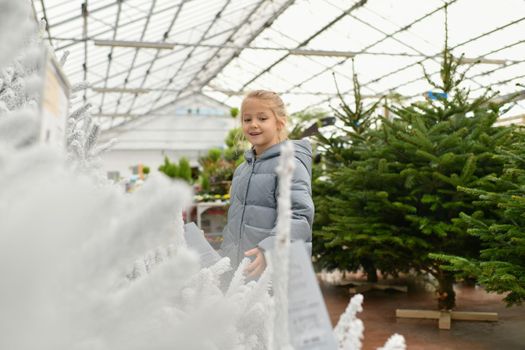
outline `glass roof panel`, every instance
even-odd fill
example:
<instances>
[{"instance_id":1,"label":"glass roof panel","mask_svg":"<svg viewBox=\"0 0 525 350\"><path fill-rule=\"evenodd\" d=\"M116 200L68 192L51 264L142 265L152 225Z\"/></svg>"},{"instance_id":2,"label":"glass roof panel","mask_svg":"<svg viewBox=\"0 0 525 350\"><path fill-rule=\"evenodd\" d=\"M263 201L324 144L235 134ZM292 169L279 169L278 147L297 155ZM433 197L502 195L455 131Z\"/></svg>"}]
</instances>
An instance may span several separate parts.
<instances>
[{"instance_id":1,"label":"glass roof panel","mask_svg":"<svg viewBox=\"0 0 525 350\"><path fill-rule=\"evenodd\" d=\"M200 91L226 105L237 106L247 89L266 88L283 93L291 112L309 107L336 105L334 75L343 94L352 92L352 63L362 85L363 94L371 96L387 93L392 89L401 94L416 99L430 87L423 77L422 64L430 75L436 78L441 59L439 55L444 45L444 4L448 3L449 42L456 56L463 54L469 59L480 57L499 61L476 64L468 71L466 84L479 94L487 85L506 93L521 90L515 83L524 82L525 33L525 0L508 0L502 2L467 0L404 0L369 0L363 6L354 0L271 0L159 0L155 1L129 0L122 2L118 21L119 3L113 0L88 0L87 52L82 41L83 21L80 2L59 0L33 1L38 17L43 17L43 5L46 10L49 32L58 57L67 49L72 52L64 69L72 83L84 80L84 58L87 54L87 78L95 87L130 88L144 88L152 90L144 94L85 92L86 96L98 109L101 103L104 113L146 113ZM94 39L114 40L153 43L175 43L175 49L162 49L95 46ZM307 56L299 56L293 51L302 44L301 49L314 50ZM520 102L511 110L525 112L524 103ZM112 122L105 121L105 125L118 125L119 117ZM72 105L81 105L83 93Z\"/></svg>"}]
</instances>

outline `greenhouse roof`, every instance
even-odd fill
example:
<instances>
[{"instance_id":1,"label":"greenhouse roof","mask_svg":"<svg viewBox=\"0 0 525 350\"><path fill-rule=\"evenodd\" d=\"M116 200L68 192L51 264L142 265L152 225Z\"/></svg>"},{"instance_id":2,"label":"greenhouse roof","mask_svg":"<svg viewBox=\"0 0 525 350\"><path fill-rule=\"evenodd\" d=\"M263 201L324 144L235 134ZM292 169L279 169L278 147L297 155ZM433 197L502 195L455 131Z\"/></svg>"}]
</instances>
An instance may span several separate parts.
<instances>
[{"instance_id":1,"label":"greenhouse roof","mask_svg":"<svg viewBox=\"0 0 525 350\"><path fill-rule=\"evenodd\" d=\"M371 101L395 93L398 98L409 101L423 98L423 94L432 89L424 77L424 70L434 78L438 78L445 33L445 4L448 9L448 42L457 58L464 54L463 62L468 69L466 85L475 97L490 87L504 95L520 92L506 116L513 117L525 114L525 65L525 0L489 1L467 0L370 0L366 1L326 0L89 0L82 2L63 0L32 0L38 17L47 19L47 38L59 57L67 50L71 52L64 69L72 84L87 80L91 86L83 91L83 98L93 104L93 113L106 130L118 127L138 118L153 114L192 94L201 93L229 106L238 106L244 93L254 89L271 89L281 94L291 113L312 108L338 106L337 86L344 95L352 94L352 65L362 85L362 95Z\"/></svg>"}]
</instances>

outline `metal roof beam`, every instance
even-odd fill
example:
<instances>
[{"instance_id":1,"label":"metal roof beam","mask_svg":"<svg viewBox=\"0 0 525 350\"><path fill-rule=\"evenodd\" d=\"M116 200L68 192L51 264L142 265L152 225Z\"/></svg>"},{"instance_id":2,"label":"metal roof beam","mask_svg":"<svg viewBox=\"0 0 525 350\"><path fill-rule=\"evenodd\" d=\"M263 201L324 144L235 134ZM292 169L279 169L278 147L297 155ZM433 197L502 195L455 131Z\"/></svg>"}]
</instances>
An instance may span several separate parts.
<instances>
[{"instance_id":1,"label":"metal roof beam","mask_svg":"<svg viewBox=\"0 0 525 350\"><path fill-rule=\"evenodd\" d=\"M88 15L88 0L85 0L81 5L81 13L83 20L83 28L82 35L83 39L87 39L88 23L87 19ZM87 41L84 41L84 62L82 66L84 71L83 80L87 82L87 75L88 67L87 69L88 59L88 52ZM83 98L84 102L87 101L86 91L84 91Z\"/></svg>"},{"instance_id":2,"label":"metal roof beam","mask_svg":"<svg viewBox=\"0 0 525 350\"><path fill-rule=\"evenodd\" d=\"M457 58L458 63L461 64L491 64L502 65L506 65L511 62L510 60L498 59L490 59L482 57L475 58L471 58L461 57L462 58Z\"/></svg>"},{"instance_id":3,"label":"metal roof beam","mask_svg":"<svg viewBox=\"0 0 525 350\"><path fill-rule=\"evenodd\" d=\"M177 61L173 62L170 62L170 63L155 70L149 71L151 72L147 75L152 75L156 73L161 72L165 69L172 66L181 61ZM122 71L115 73L109 77L111 79L119 76L124 75L127 73L127 69ZM151 61L147 61L137 65L135 68L137 68L145 66L151 63ZM142 77L138 76L136 77L127 81L129 82L127 83L136 81ZM101 81L94 82L93 85L96 85L102 82L104 80L99 80ZM166 55L159 58L165 58L171 55Z\"/></svg>"},{"instance_id":4,"label":"metal roof beam","mask_svg":"<svg viewBox=\"0 0 525 350\"><path fill-rule=\"evenodd\" d=\"M500 96L497 96L491 99L490 102L497 103L508 103L517 102L523 100L525 100L525 90L524 90L516 92Z\"/></svg>"},{"instance_id":5,"label":"metal roof beam","mask_svg":"<svg viewBox=\"0 0 525 350\"><path fill-rule=\"evenodd\" d=\"M244 45L249 45L257 36L274 22L287 8L293 4L294 0L290 0L285 3L260 27L256 31L252 32L249 38L245 41ZM201 82L198 88L200 90L210 82L219 72L223 70L226 65L230 63L231 59L238 56L242 49L236 49L229 57L223 61L223 63L212 72L208 73L208 78ZM261 0L246 17L244 21L240 22L239 24L225 42L226 43L230 42L234 36L240 29L244 23L248 22L249 20L265 2ZM155 109L158 110L164 108L164 107L174 103L182 97L182 93L176 96L174 100ZM212 57L215 57L219 53L220 49L218 49L213 53ZM185 91L197 76L197 74L186 87ZM151 108L149 112L154 111ZM188 95L195 93L191 92ZM203 68L205 68L205 64Z\"/></svg>"},{"instance_id":6,"label":"metal roof beam","mask_svg":"<svg viewBox=\"0 0 525 350\"><path fill-rule=\"evenodd\" d=\"M93 114L90 116L97 117L111 118L126 117L131 117L135 118L140 116L142 115L136 114L136 115L124 113L96 113L98 114Z\"/></svg>"},{"instance_id":7,"label":"metal roof beam","mask_svg":"<svg viewBox=\"0 0 525 350\"><path fill-rule=\"evenodd\" d=\"M266 21L263 26L259 28L245 41L245 45L247 45L255 39L266 27L270 26L273 21L285 11L285 10L295 1L291 0L287 2ZM229 63L232 58L237 56L241 50L237 50L229 57L231 58L225 60L218 68L209 74L209 76L206 80L201 83L199 88L200 90L204 86L212 79ZM233 32L225 42L230 42L238 31L242 26L242 23L247 22L256 12L264 2L264 0L261 0L258 4L248 15L245 20L238 25ZM174 100L159 107L155 109L151 108L147 113L151 113L152 111L161 109L176 102L179 99L196 93L194 91L190 91L189 93L183 96L182 94L177 94ZM214 57L220 50L219 48L212 56ZM187 91L187 87L191 84L191 80L187 85L185 91Z\"/></svg>"},{"instance_id":8,"label":"metal roof beam","mask_svg":"<svg viewBox=\"0 0 525 350\"><path fill-rule=\"evenodd\" d=\"M101 88L103 87L91 87L91 90L98 93L125 93L138 94L142 94L147 93L151 91L150 89L135 88L131 88L107 87Z\"/></svg>"},{"instance_id":9,"label":"metal roof beam","mask_svg":"<svg viewBox=\"0 0 525 350\"><path fill-rule=\"evenodd\" d=\"M121 28L127 26L131 25L144 19L144 17L140 17L129 21L120 25ZM100 32L94 34L90 36L92 38L109 33L109 32L113 32L115 28L111 29L106 29ZM61 46L55 49L57 51L65 49L76 44L77 44L77 42L74 42ZM162 11L166 11L179 6L179 4L175 5L173 5L173 6L162 9ZM118 2L122 2L122 0L117 0L117 2L110 4L112 5L116 4ZM192 0L185 0L188 1L194 1Z\"/></svg>"},{"instance_id":10,"label":"metal roof beam","mask_svg":"<svg viewBox=\"0 0 525 350\"><path fill-rule=\"evenodd\" d=\"M209 33L213 26L220 18L222 13L231 2L231 0L227 0L221 9L210 23L206 29L203 33L200 38L199 43L201 43L205 40L208 33ZM185 60L181 64L176 71L168 81L166 85L166 89L168 87L183 68L192 56L196 49L194 46L191 51L187 55ZM155 107L157 102L163 97L164 93L162 92L153 103L150 109L150 113ZM180 94L178 92L176 99Z\"/></svg>"},{"instance_id":11,"label":"metal roof beam","mask_svg":"<svg viewBox=\"0 0 525 350\"><path fill-rule=\"evenodd\" d=\"M332 26L338 22L343 18L353 11L365 5L368 0L361 0L353 5L338 16L304 41L299 44L295 49L300 49L305 46L311 41ZM246 87L265 73L269 71L278 64L286 59L290 54L288 53L279 59L275 61L269 66L264 69L259 73L250 79L249 81L242 85L241 89L245 89Z\"/></svg>"},{"instance_id":12,"label":"metal roof beam","mask_svg":"<svg viewBox=\"0 0 525 350\"><path fill-rule=\"evenodd\" d=\"M525 122L525 114L520 114L522 115L510 116L512 117L499 118L496 122L496 124L513 120L520 120L521 118L521 122Z\"/></svg>"},{"instance_id":13,"label":"metal roof beam","mask_svg":"<svg viewBox=\"0 0 525 350\"><path fill-rule=\"evenodd\" d=\"M231 28L218 33L206 38L208 40L213 38L218 35L221 35L229 31L234 30ZM163 55L159 54L158 59L166 58L167 57L176 53L177 52L168 52L167 54ZM150 64L151 60L150 62L144 62L136 66L136 68L144 66ZM125 74L127 73L127 70L120 72L113 75L112 77ZM119 58L122 54L121 55L115 54L116 55L112 55L113 59ZM99 62L96 66L101 64L104 62ZM94 83L97 84L101 82L102 81L98 81ZM175 64L172 61L171 65ZM192 56L195 57L195 55ZM72 73L77 73L75 72L74 72ZM177 49L176 47L175 50Z\"/></svg>"},{"instance_id":14,"label":"metal roof beam","mask_svg":"<svg viewBox=\"0 0 525 350\"><path fill-rule=\"evenodd\" d=\"M263 4L265 0L261 0L257 5L248 15L244 21L240 22L240 24L234 28L232 33L225 42L229 42L237 32L244 22L248 21L248 20L257 10ZM279 11L277 11L271 19L265 23L272 23L275 19L280 14L293 3L293 0L289 0ZM144 115L151 113L152 111L161 109L169 105L173 104L176 100L181 98L181 94L177 94L175 100L154 109L153 107L146 113ZM258 30L246 41L246 45L250 43L256 36L260 34L265 27L263 27ZM108 130L121 127L134 120L133 118L123 122L118 125L110 127ZM225 64L224 64L215 71L215 73L223 69L226 64L230 62L227 60ZM186 96L191 96L195 92L191 92ZM212 55L215 56L220 49L219 49ZM155 100L159 102L160 97ZM234 55L238 55L237 51ZM215 74L211 75L215 77ZM212 79L210 78L208 81Z\"/></svg>"},{"instance_id":15,"label":"metal roof beam","mask_svg":"<svg viewBox=\"0 0 525 350\"><path fill-rule=\"evenodd\" d=\"M109 75L111 67L113 60L113 48L111 48L110 52L108 55L108 61L106 69L106 72L103 85L104 85L104 88L107 88L107 84L109 79ZM113 33L113 39L115 39L117 35L118 27L119 29L120 18L122 10L122 1L118 1L118 5L116 17L115 21L115 25ZM104 104L105 98L105 94L103 94L101 99L101 103L99 107L99 112L102 112L102 107Z\"/></svg>"},{"instance_id":16,"label":"metal roof beam","mask_svg":"<svg viewBox=\"0 0 525 350\"><path fill-rule=\"evenodd\" d=\"M49 21L47 16L46 9L44 2L44 0L40 0L41 6L42 8L43 18L45 22L45 29L50 37L51 36L50 29ZM50 45L52 46L52 44L51 39L48 39ZM34 9L34 4L32 0L33 7Z\"/></svg>"},{"instance_id":17,"label":"metal roof beam","mask_svg":"<svg viewBox=\"0 0 525 350\"><path fill-rule=\"evenodd\" d=\"M454 46L449 48L449 51L451 51L466 44L474 41L498 31L507 27L518 23L525 20L525 17L506 24L502 26L496 28L492 30L479 35L473 38L467 40ZM379 81L387 77L400 72L417 65L422 63L426 60L424 59L400 68L377 78L373 79L362 85L364 87L369 84ZM490 54L501 50L495 50L481 56L486 56ZM440 55L438 52L435 56Z\"/></svg>"},{"instance_id":18,"label":"metal roof beam","mask_svg":"<svg viewBox=\"0 0 525 350\"><path fill-rule=\"evenodd\" d=\"M508 60L508 64L500 66L491 70L483 72L476 74L471 77L478 77L486 75L511 66L525 62L524 60L520 61L512 60ZM518 41L504 46L500 48L492 50L482 55L484 57L515 46L525 43L525 40L520 40ZM423 75L418 78L404 82L396 86L391 88L390 90L394 90L402 86L421 80L426 79L424 75ZM479 88L472 90L472 92L477 91L484 87L479 87ZM415 97L420 94L414 94L416 95L409 96L409 98ZM495 83L495 85L507 82L508 81L501 82ZM433 73L429 75L437 74L440 71L436 71ZM520 77L514 77L510 80L518 79Z\"/></svg>"},{"instance_id":19,"label":"metal roof beam","mask_svg":"<svg viewBox=\"0 0 525 350\"><path fill-rule=\"evenodd\" d=\"M149 25L154 9L156 5L156 0L152 0L150 8L148 14L146 18L146 23L145 23L142 31L141 36L139 41L143 41L144 37ZM138 54L138 48L136 48L134 54L130 67L124 80L124 88L128 83L128 81L132 71L133 71ZM115 113L116 113L120 104L122 97L122 95L120 95L117 101L117 105L115 109ZM149 74L148 70L145 74ZM138 95L135 95L135 99L136 97Z\"/></svg>"},{"instance_id":20,"label":"metal roof beam","mask_svg":"<svg viewBox=\"0 0 525 350\"><path fill-rule=\"evenodd\" d=\"M141 48L162 49L166 49L171 50L176 46L173 44L161 42L153 42L133 41L109 40L95 39L93 41L95 46L105 46L116 47Z\"/></svg>"},{"instance_id":21,"label":"metal roof beam","mask_svg":"<svg viewBox=\"0 0 525 350\"><path fill-rule=\"evenodd\" d=\"M494 73L499 70L504 69L517 64L524 63L525 60L519 61L509 60L510 63L498 67L491 70L478 73L466 79L475 78ZM508 48L525 42L525 40L521 40L519 41L501 48L490 51L482 56L487 56L494 53L501 51ZM396 86L390 88L389 90L394 90L400 87L417 81L426 79L424 75L419 77L402 83ZM491 85L500 85L519 78L524 76L515 76L510 79L503 81L497 82ZM470 91L474 92L484 88L485 87L481 86L476 89ZM419 95L419 93L407 97L412 98ZM432 73L431 72L430 76L439 72L440 71L436 71Z\"/></svg>"},{"instance_id":22,"label":"metal roof beam","mask_svg":"<svg viewBox=\"0 0 525 350\"><path fill-rule=\"evenodd\" d=\"M518 23L525 20L525 16L521 18L513 21L501 26L460 43L448 49L451 50L457 48L491 34L505 28ZM410 64L385 74L379 77L373 79L361 85L361 87L367 87L369 84L377 82L383 79L417 65L422 63L427 59L422 59ZM456 2L459 0L453 0L448 3L442 6L422 17L416 20L416 22L421 20L451 4ZM319 75L326 72L328 69L321 72L316 75L311 77L295 86L299 86ZM412 26L414 22L396 32L390 35L393 35ZM335 64L330 68L332 68L345 62L345 59ZM319 101L318 104L328 102L328 99L324 99L326 100ZM350 90L343 92L343 94L349 93L353 90L351 88ZM302 110L304 110L309 108L313 105L309 105ZM405 83L398 85L401 86L407 82L403 82ZM435 56L439 55L441 53L437 53ZM367 48L371 48L370 44ZM417 81L423 77L416 79ZM375 42L372 46L376 44Z\"/></svg>"},{"instance_id":23,"label":"metal roof beam","mask_svg":"<svg viewBox=\"0 0 525 350\"><path fill-rule=\"evenodd\" d=\"M93 41L94 45L99 46L120 47L153 49L162 50L171 50L177 47L194 47L217 48L228 49L251 50L278 51L285 51L292 55L309 56L332 57L342 57L351 58L359 55L388 56L413 57L432 59L442 57L438 54L434 55L427 55L423 53L393 52L353 51L326 50L308 49L300 49L276 47L248 46L244 46L213 44L197 44L177 42L155 42L133 41L95 39L86 39L89 41ZM463 57L457 59L460 64L492 64L505 65L513 62L515 60L505 59L491 59L483 57L475 57L471 58ZM67 38L50 37L51 40L85 42L84 39Z\"/></svg>"},{"instance_id":24,"label":"metal roof beam","mask_svg":"<svg viewBox=\"0 0 525 350\"><path fill-rule=\"evenodd\" d=\"M98 87L87 87L84 89L90 89L95 92L102 93L122 93L139 94L143 94L151 92L158 92L162 91L176 93L184 91L180 89L145 88L132 88L112 87L108 88ZM211 88L203 91L204 92L220 92L229 96L233 96L237 95L241 96L248 92L244 90L231 90L213 87L209 87ZM284 92L276 92L279 94L304 95L316 95L337 96L336 92L331 93L329 92L320 92L296 91ZM383 95L372 95L368 96L362 96L368 98L376 97L380 97Z\"/></svg>"},{"instance_id":25,"label":"metal roof beam","mask_svg":"<svg viewBox=\"0 0 525 350\"><path fill-rule=\"evenodd\" d=\"M419 22L450 5L458 1L459 0L452 0L447 3L422 16L405 26L387 35L367 46L362 50L365 51L381 43L397 34L406 30L413 26L415 24ZM298 88L302 85L309 81L314 79L319 76L333 69L337 66L344 63L348 60L344 59L311 76L290 88ZM374 82L374 79L360 86L362 87L367 87L370 83ZM407 66L398 69L399 72L407 68ZM329 101L326 99L317 103L323 103ZM419 63L423 62L426 59L421 59ZM305 109L309 108L312 105L308 105ZM347 91L342 94L347 93L352 90ZM385 77L389 75L385 75Z\"/></svg>"},{"instance_id":26,"label":"metal roof beam","mask_svg":"<svg viewBox=\"0 0 525 350\"><path fill-rule=\"evenodd\" d=\"M169 36L169 34L173 28L179 16L185 2L185 0L183 0L178 8L169 25L167 30L164 32L163 36L162 41L165 42ZM146 72L151 72L152 69L155 63L156 63L160 56L160 50L157 50L156 54L155 52L155 56L150 62L150 64ZM147 74L143 76L140 86L142 89L146 81L149 76L149 74ZM132 109L136 101L136 96L135 96L128 109L128 114Z\"/></svg>"},{"instance_id":27,"label":"metal roof beam","mask_svg":"<svg viewBox=\"0 0 525 350\"><path fill-rule=\"evenodd\" d=\"M82 12L80 15L74 16L71 17L59 22L53 23L55 24L50 25L50 29L70 22L76 20L84 18ZM115 1L107 4L98 8L96 8L92 10L90 10L90 14L93 14L111 7L118 4L120 6L123 0L117 0Z\"/></svg>"},{"instance_id":28,"label":"metal roof beam","mask_svg":"<svg viewBox=\"0 0 525 350\"><path fill-rule=\"evenodd\" d=\"M350 16L353 18L363 24L383 34L388 34L375 26L354 16ZM395 37L392 37L392 41L393 40L410 49L420 54L424 55L423 53L416 48L400 40ZM432 60L437 63L440 64L440 63L437 58L437 55L433 56L435 57L431 57ZM460 61L467 63L467 62L471 62L472 64L472 59L465 58L463 61L463 59ZM483 86L481 84L474 80L472 80L473 82L479 86Z\"/></svg>"}]
</instances>

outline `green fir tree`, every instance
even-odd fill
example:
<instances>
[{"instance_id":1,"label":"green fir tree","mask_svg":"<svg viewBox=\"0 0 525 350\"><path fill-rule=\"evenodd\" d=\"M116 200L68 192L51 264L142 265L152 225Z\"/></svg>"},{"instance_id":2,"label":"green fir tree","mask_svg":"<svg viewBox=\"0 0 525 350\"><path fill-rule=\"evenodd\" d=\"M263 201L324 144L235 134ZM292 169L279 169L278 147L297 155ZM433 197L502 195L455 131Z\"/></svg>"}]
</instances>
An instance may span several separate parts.
<instances>
[{"instance_id":1,"label":"green fir tree","mask_svg":"<svg viewBox=\"0 0 525 350\"><path fill-rule=\"evenodd\" d=\"M484 177L484 185L477 188L468 188L460 187L460 190L473 195L479 199L475 203L478 210L471 215L460 214L469 226L468 233L480 239L482 243L482 247L479 259L467 259L461 256L433 255L438 259L450 263L443 267L459 273L462 277L474 277L488 291L507 294L504 299L508 306L520 304L525 300L525 172L525 130L516 129L514 135L516 140L508 146L498 150L496 157L505 163L503 174L498 177L491 175Z\"/></svg>"},{"instance_id":2,"label":"green fir tree","mask_svg":"<svg viewBox=\"0 0 525 350\"><path fill-rule=\"evenodd\" d=\"M349 254L346 238L348 231L344 226L343 221L356 219L360 221L362 217L349 218L347 208L352 205L357 214L359 200L352 197L357 193L347 191L348 187L345 181L348 175L343 173L343 169L350 169L353 163L362 160L373 141L380 140L376 131L370 127L375 121L374 114L379 102L365 108L361 95L359 82L356 73L353 77L354 94L353 106L345 102L344 98L338 90L340 102L339 109L334 109L337 127L333 127L330 135L316 134L317 147L322 156L322 161L313 167L313 197L316 209L316 218L314 222L313 251L317 267L331 269L357 270L363 265L368 273L368 278L371 282L377 280L376 268L373 261L369 258L368 249L363 246L362 254ZM352 179L362 179L367 177L356 176Z\"/></svg>"},{"instance_id":3,"label":"green fir tree","mask_svg":"<svg viewBox=\"0 0 525 350\"><path fill-rule=\"evenodd\" d=\"M344 262L339 267L345 269L355 269L360 266L370 274L376 269L388 274L412 270L430 274L438 280L439 309L452 309L455 305L454 274L442 267L440 262L430 257L430 253L447 254L470 258L479 256L480 244L479 239L467 233L465 222L459 218L460 213L472 214L475 210L472 194L457 190L457 186L474 187L484 185L481 179L490 174L500 175L503 167L502 161L493 157L496 148L508 143L511 137L507 127L493 127L502 106L489 103L491 96L486 95L470 100L468 92L459 86L465 73L458 72L459 63L444 46L441 82L436 83L427 77L437 98L391 109L394 119L381 118L381 127L376 131L364 131L360 141L359 133L346 135L352 141L346 144L339 139L328 140L332 154L329 158L338 169L330 175L333 197L325 199L331 207L327 213L328 220L317 237L321 238L323 249L339 252L333 257L325 253L318 256L323 266L334 266L336 262ZM356 115L345 111L351 120Z\"/></svg>"}]
</instances>

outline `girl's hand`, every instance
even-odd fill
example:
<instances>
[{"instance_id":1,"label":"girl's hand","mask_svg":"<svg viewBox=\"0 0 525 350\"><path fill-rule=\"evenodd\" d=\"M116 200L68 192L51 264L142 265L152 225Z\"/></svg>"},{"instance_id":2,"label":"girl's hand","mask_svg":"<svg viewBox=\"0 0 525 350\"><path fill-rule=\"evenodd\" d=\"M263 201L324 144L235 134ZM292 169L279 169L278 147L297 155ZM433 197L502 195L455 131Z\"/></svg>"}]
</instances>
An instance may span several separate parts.
<instances>
[{"instance_id":1,"label":"girl's hand","mask_svg":"<svg viewBox=\"0 0 525 350\"><path fill-rule=\"evenodd\" d=\"M255 259L248 265L245 271L248 277L259 277L266 268L266 262L264 254L262 250L256 247L252 249L245 252L245 256L254 256L255 254Z\"/></svg>"}]
</instances>

